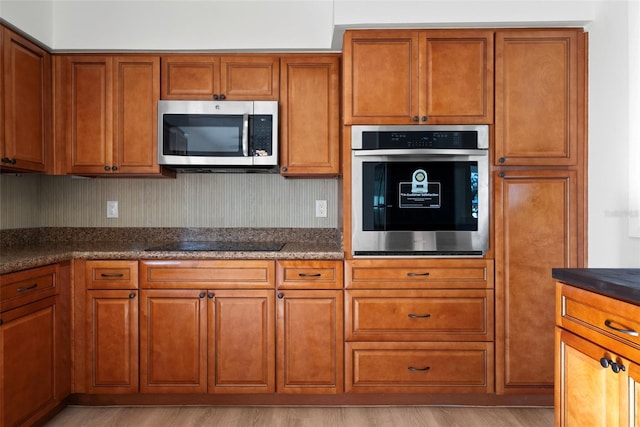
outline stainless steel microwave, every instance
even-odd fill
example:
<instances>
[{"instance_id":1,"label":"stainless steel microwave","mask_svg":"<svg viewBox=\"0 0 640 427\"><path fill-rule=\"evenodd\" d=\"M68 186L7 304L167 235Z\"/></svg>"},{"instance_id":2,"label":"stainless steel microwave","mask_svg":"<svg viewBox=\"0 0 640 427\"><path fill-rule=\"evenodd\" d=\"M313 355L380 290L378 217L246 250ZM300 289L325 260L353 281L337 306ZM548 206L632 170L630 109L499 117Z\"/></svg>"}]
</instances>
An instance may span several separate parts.
<instances>
[{"instance_id":1,"label":"stainless steel microwave","mask_svg":"<svg viewBox=\"0 0 640 427\"><path fill-rule=\"evenodd\" d=\"M160 165L186 170L190 168L202 170L224 167L278 167L278 101L183 101L163 100L158 102L158 161Z\"/></svg>"}]
</instances>

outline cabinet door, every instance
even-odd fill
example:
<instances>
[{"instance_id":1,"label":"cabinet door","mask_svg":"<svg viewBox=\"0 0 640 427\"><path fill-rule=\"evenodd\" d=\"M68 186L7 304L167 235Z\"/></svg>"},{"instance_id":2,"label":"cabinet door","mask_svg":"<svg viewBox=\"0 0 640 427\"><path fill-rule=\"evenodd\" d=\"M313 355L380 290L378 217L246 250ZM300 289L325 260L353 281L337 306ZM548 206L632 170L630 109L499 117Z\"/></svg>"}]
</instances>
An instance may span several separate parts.
<instances>
[{"instance_id":1,"label":"cabinet door","mask_svg":"<svg viewBox=\"0 0 640 427\"><path fill-rule=\"evenodd\" d=\"M209 292L209 351L209 391L215 393L271 393L275 391L275 335L273 290L218 290Z\"/></svg>"},{"instance_id":2,"label":"cabinet door","mask_svg":"<svg viewBox=\"0 0 640 427\"><path fill-rule=\"evenodd\" d=\"M119 173L132 174L152 174L161 172L157 160L158 143L157 138L157 103L159 99L160 83L160 65L158 57L129 56L114 58L115 84L115 129L113 170Z\"/></svg>"},{"instance_id":3,"label":"cabinet door","mask_svg":"<svg viewBox=\"0 0 640 427\"><path fill-rule=\"evenodd\" d=\"M56 405L56 378L55 361L57 356L55 323L56 313L56 297L51 297L2 313L0 325L0 380L2 388L2 400L0 400L0 424L4 426L31 425Z\"/></svg>"},{"instance_id":4,"label":"cabinet door","mask_svg":"<svg viewBox=\"0 0 640 427\"><path fill-rule=\"evenodd\" d=\"M418 97L419 43L416 31L361 30L361 31L345 31L343 51L344 65L343 75L344 93L344 124L411 124L419 117Z\"/></svg>"},{"instance_id":5,"label":"cabinet door","mask_svg":"<svg viewBox=\"0 0 640 427\"><path fill-rule=\"evenodd\" d=\"M198 290L142 290L141 294L140 311L140 392L145 393L207 393L207 325L206 292Z\"/></svg>"},{"instance_id":6,"label":"cabinet door","mask_svg":"<svg viewBox=\"0 0 640 427\"><path fill-rule=\"evenodd\" d=\"M138 304L137 291L129 290L92 290L87 292L87 311L86 315L88 336L87 341L87 393L138 393Z\"/></svg>"},{"instance_id":7,"label":"cabinet door","mask_svg":"<svg viewBox=\"0 0 640 427\"><path fill-rule=\"evenodd\" d=\"M67 150L68 173L85 174L99 174L110 173L113 162L113 87L112 58L101 56L71 56L66 58L66 97L60 101L66 102L67 124L67 136L66 140Z\"/></svg>"},{"instance_id":8,"label":"cabinet door","mask_svg":"<svg viewBox=\"0 0 640 427\"><path fill-rule=\"evenodd\" d=\"M278 294L277 307L277 389L279 393L304 393L335 394L343 392L343 291L333 290L314 291L310 290L287 290Z\"/></svg>"},{"instance_id":9,"label":"cabinet door","mask_svg":"<svg viewBox=\"0 0 640 427\"><path fill-rule=\"evenodd\" d=\"M493 31L435 30L420 32L420 121L425 114L429 124L447 123L462 124L493 124Z\"/></svg>"},{"instance_id":10,"label":"cabinet door","mask_svg":"<svg viewBox=\"0 0 640 427\"><path fill-rule=\"evenodd\" d=\"M225 56L220 59L220 93L225 99L232 100L278 100L279 94L279 82L280 78L279 67L279 58L274 56L253 55L251 56Z\"/></svg>"},{"instance_id":11,"label":"cabinet door","mask_svg":"<svg viewBox=\"0 0 640 427\"><path fill-rule=\"evenodd\" d=\"M338 175L339 168L339 56L324 56L322 57L286 57L282 59L282 83L280 129L281 175Z\"/></svg>"},{"instance_id":12,"label":"cabinet door","mask_svg":"<svg viewBox=\"0 0 640 427\"><path fill-rule=\"evenodd\" d=\"M628 368L630 391L630 403L629 426L640 426L640 365L634 363L630 363Z\"/></svg>"},{"instance_id":13,"label":"cabinet door","mask_svg":"<svg viewBox=\"0 0 640 427\"><path fill-rule=\"evenodd\" d=\"M507 171L494 176L495 211L496 308L496 388L498 393L552 393L554 377L552 355L554 348L553 332L555 321L554 305L555 287L550 272L553 267L577 267L577 247L578 243L576 173L572 171L542 171Z\"/></svg>"},{"instance_id":14,"label":"cabinet door","mask_svg":"<svg viewBox=\"0 0 640 427\"><path fill-rule=\"evenodd\" d=\"M161 99L173 99L212 100L214 95L219 93L220 89L219 82L220 59L218 56L204 55L190 55L186 56L165 56L161 58L162 68Z\"/></svg>"},{"instance_id":15,"label":"cabinet door","mask_svg":"<svg viewBox=\"0 0 640 427\"><path fill-rule=\"evenodd\" d=\"M628 411L629 380L627 370L630 364L607 350L577 336L560 329L556 329L556 337L558 348L558 374L556 384L556 425L563 426L626 426L638 424L629 424ZM611 362L624 366L625 371L614 372L610 366L603 367Z\"/></svg>"},{"instance_id":16,"label":"cabinet door","mask_svg":"<svg viewBox=\"0 0 640 427\"><path fill-rule=\"evenodd\" d=\"M551 31L496 31L495 146L496 159L499 164L510 165L576 165L577 159L578 139L584 130L578 127L584 122L584 42L584 34L579 30L555 30Z\"/></svg>"},{"instance_id":17,"label":"cabinet door","mask_svg":"<svg viewBox=\"0 0 640 427\"><path fill-rule=\"evenodd\" d=\"M51 58L48 52L6 28L0 28L0 32L3 32L2 69L4 77L3 88L0 94L4 93L4 146L0 143L1 167L8 167L23 170L42 172L46 171L52 145L51 98L52 91L51 82Z\"/></svg>"}]
</instances>

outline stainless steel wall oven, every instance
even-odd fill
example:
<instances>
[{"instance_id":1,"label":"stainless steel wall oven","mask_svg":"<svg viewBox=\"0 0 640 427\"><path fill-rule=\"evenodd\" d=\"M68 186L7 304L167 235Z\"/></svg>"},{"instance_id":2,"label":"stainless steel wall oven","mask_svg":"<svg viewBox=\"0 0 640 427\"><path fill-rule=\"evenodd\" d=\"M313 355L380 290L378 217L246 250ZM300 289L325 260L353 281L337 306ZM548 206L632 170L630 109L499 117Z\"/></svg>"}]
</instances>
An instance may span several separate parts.
<instances>
[{"instance_id":1,"label":"stainless steel wall oven","mask_svg":"<svg viewBox=\"0 0 640 427\"><path fill-rule=\"evenodd\" d=\"M352 256L482 256L488 248L489 214L488 125L430 126L352 126Z\"/></svg>"}]
</instances>

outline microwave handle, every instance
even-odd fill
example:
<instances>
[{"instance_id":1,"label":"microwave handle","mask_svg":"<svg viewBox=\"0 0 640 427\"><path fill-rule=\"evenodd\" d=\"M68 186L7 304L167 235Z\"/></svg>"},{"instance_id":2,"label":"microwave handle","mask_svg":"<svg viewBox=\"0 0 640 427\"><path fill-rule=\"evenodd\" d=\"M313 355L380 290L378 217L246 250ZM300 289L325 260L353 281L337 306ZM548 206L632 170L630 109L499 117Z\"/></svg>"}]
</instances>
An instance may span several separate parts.
<instances>
[{"instance_id":1,"label":"microwave handle","mask_svg":"<svg viewBox=\"0 0 640 427\"><path fill-rule=\"evenodd\" d=\"M244 158L249 156L249 137L248 133L249 121L249 115L245 113L243 116L243 120L242 141L242 148Z\"/></svg>"}]
</instances>

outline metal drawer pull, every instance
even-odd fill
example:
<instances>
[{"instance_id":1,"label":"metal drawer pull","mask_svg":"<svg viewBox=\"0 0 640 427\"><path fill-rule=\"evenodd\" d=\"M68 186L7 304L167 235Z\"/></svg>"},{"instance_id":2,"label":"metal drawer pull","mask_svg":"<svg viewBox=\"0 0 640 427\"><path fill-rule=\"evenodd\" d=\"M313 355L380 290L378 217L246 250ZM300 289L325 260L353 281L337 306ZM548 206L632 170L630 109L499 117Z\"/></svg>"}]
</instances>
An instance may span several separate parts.
<instances>
[{"instance_id":1,"label":"metal drawer pull","mask_svg":"<svg viewBox=\"0 0 640 427\"><path fill-rule=\"evenodd\" d=\"M408 317L411 318L428 318L432 315L428 314L420 315L412 314L408 314Z\"/></svg>"},{"instance_id":2,"label":"metal drawer pull","mask_svg":"<svg viewBox=\"0 0 640 427\"><path fill-rule=\"evenodd\" d=\"M632 329L625 329L617 328L611 325L611 320L607 319L605 322L605 326L618 332L628 335L636 337L640 336L638 332Z\"/></svg>"},{"instance_id":3,"label":"metal drawer pull","mask_svg":"<svg viewBox=\"0 0 640 427\"><path fill-rule=\"evenodd\" d=\"M125 275L122 273L115 273L109 274L105 273L101 273L101 277L109 278L122 277Z\"/></svg>"},{"instance_id":4,"label":"metal drawer pull","mask_svg":"<svg viewBox=\"0 0 640 427\"><path fill-rule=\"evenodd\" d=\"M409 277L427 276L429 276L429 272L419 273L408 272L407 275Z\"/></svg>"},{"instance_id":5,"label":"metal drawer pull","mask_svg":"<svg viewBox=\"0 0 640 427\"><path fill-rule=\"evenodd\" d=\"M35 283L34 284L30 286L17 288L17 292L21 292L34 289L38 287L38 285L39 284Z\"/></svg>"},{"instance_id":6,"label":"metal drawer pull","mask_svg":"<svg viewBox=\"0 0 640 427\"><path fill-rule=\"evenodd\" d=\"M308 273L299 273L299 277L321 277L321 274L319 273L310 274Z\"/></svg>"},{"instance_id":7,"label":"metal drawer pull","mask_svg":"<svg viewBox=\"0 0 640 427\"><path fill-rule=\"evenodd\" d=\"M413 371L426 371L430 370L430 366L427 366L423 368L418 368L410 366L409 365L408 370Z\"/></svg>"}]
</instances>

